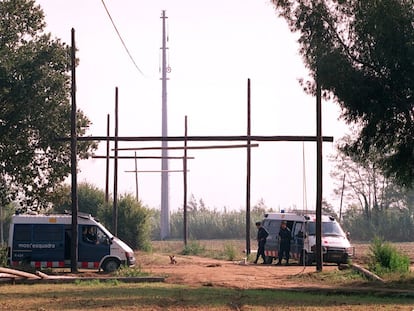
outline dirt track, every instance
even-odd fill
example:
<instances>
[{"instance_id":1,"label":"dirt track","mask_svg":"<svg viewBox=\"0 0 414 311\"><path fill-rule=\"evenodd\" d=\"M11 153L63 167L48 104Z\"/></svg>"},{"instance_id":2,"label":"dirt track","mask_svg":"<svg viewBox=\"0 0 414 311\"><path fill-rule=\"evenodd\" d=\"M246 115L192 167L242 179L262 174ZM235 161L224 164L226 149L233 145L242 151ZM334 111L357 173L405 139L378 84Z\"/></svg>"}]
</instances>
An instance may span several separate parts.
<instances>
[{"instance_id":1,"label":"dirt track","mask_svg":"<svg viewBox=\"0 0 414 311\"><path fill-rule=\"evenodd\" d=\"M294 263L289 266L262 265L262 264L255 265L250 263L244 264L238 261L234 262L194 256L186 256L176 255L177 264L170 264L169 255L156 253L152 254L137 252L137 261L142 270L156 276L161 276L165 277L165 283L184 284L190 286L217 286L237 288L321 288L333 287L332 282L321 281L320 278L315 277L316 271L316 266L303 267ZM355 244L356 252L352 262L363 264L367 262L367 256L369 249L369 244ZM414 243L398 243L397 248L410 257L412 265L411 270L414 271ZM323 265L323 271L330 271L339 269L337 265Z\"/></svg>"},{"instance_id":2,"label":"dirt track","mask_svg":"<svg viewBox=\"0 0 414 311\"><path fill-rule=\"evenodd\" d=\"M171 264L168 255L156 255L152 258L148 255L143 255L138 258L138 264L142 267L143 271L148 272L152 275L164 276L167 283L180 284L184 284L190 286L218 286L236 288L279 288L316 287L320 288L321 285L311 281L307 282L296 277L300 274L308 274L317 271L315 266L308 267L298 266L295 264L288 266L262 265L264 264L244 264L244 262L235 261L235 262L192 256L176 256L177 264ZM334 270L338 269L337 265L323 266L323 271Z\"/></svg>"}]
</instances>

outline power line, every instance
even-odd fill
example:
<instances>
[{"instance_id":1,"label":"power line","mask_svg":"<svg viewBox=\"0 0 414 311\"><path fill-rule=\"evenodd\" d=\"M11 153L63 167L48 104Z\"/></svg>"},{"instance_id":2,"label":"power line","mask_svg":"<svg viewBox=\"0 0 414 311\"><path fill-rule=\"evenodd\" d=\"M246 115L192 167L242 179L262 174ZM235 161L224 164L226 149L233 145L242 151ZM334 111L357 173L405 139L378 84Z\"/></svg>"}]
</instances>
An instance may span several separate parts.
<instances>
[{"instance_id":1,"label":"power line","mask_svg":"<svg viewBox=\"0 0 414 311\"><path fill-rule=\"evenodd\" d=\"M105 0L101 0L102 3L112 24L121 42L130 58L137 70L144 76L146 75L143 72L138 66L133 58L119 32L116 26L108 9L104 1Z\"/></svg>"}]
</instances>

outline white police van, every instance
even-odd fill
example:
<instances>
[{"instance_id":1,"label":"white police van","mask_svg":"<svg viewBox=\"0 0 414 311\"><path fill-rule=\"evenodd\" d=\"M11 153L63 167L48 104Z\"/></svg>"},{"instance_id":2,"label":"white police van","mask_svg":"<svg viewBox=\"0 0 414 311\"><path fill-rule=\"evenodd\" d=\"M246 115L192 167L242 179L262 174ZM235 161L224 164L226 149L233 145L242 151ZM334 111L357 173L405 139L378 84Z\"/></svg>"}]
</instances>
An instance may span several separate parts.
<instances>
[{"instance_id":1,"label":"white police van","mask_svg":"<svg viewBox=\"0 0 414 311\"><path fill-rule=\"evenodd\" d=\"M310 265L316 261L316 216L312 214L282 213L270 213L266 214L262 222L263 227L268 231L269 235L266 242L265 249L266 263L271 264L273 260L278 258L279 242L278 235L280 227L282 221L286 221L288 227L291 231L292 236L290 252L290 257L298 260L300 265ZM354 249L351 245L346 234L333 216L322 215L322 242L323 262L328 263L347 263L349 258L354 254Z\"/></svg>"},{"instance_id":2,"label":"white police van","mask_svg":"<svg viewBox=\"0 0 414 311\"><path fill-rule=\"evenodd\" d=\"M12 215L9 231L8 256L8 261L11 266L17 266L23 264L29 264L34 267L39 268L62 268L71 266L71 256L72 216L67 214L33 215ZM136 262L133 251L126 243L115 237L100 223L90 215L79 213L78 218L78 268L91 268L102 269L107 272L115 271L121 265L134 266Z\"/></svg>"}]
</instances>

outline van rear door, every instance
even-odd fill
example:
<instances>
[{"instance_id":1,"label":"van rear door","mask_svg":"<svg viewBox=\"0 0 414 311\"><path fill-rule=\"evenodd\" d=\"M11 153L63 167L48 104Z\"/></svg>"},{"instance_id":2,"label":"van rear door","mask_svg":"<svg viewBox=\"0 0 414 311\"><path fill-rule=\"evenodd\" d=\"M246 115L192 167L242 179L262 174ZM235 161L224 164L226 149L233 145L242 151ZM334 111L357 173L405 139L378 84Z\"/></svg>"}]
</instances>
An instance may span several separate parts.
<instances>
[{"instance_id":1,"label":"van rear door","mask_svg":"<svg viewBox=\"0 0 414 311\"><path fill-rule=\"evenodd\" d=\"M291 254L293 258L298 259L303 249L304 242L304 238L305 226L304 222L298 222L295 222L293 226L291 231L292 233Z\"/></svg>"},{"instance_id":2,"label":"van rear door","mask_svg":"<svg viewBox=\"0 0 414 311\"><path fill-rule=\"evenodd\" d=\"M279 247L278 235L280 227L281 221L282 220L266 219L262 222L263 227L267 230L269 234L266 241L265 248L265 252L269 250L269 254L274 254L276 257Z\"/></svg>"}]
</instances>

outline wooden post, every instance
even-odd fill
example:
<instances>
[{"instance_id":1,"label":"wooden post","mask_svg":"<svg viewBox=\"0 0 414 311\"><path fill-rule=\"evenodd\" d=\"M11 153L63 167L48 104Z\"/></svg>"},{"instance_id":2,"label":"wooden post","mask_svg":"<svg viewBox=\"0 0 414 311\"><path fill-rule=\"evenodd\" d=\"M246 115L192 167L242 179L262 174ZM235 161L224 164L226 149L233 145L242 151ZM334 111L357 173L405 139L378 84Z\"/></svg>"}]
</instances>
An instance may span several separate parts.
<instances>
[{"instance_id":1,"label":"wooden post","mask_svg":"<svg viewBox=\"0 0 414 311\"><path fill-rule=\"evenodd\" d=\"M184 147L183 168L183 175L184 181L183 179L184 188L183 209L183 227L184 233L183 231L184 239L184 245L187 246L188 233L187 218L187 141L185 138L184 143ZM185 133L184 137L187 137L187 116L185 116Z\"/></svg>"},{"instance_id":2,"label":"wooden post","mask_svg":"<svg viewBox=\"0 0 414 311\"><path fill-rule=\"evenodd\" d=\"M113 231L115 236L119 235L118 234L117 230L118 224L118 208L117 203L118 205L117 198L118 170L118 87L116 87L115 90L115 137L114 144L115 142L114 159L114 192L113 197L114 195L113 202Z\"/></svg>"},{"instance_id":3,"label":"wooden post","mask_svg":"<svg viewBox=\"0 0 414 311\"><path fill-rule=\"evenodd\" d=\"M78 259L78 223L77 219L78 213L78 205L77 182L77 129L76 114L77 110L76 103L76 72L75 74L76 62L75 31L72 27L71 34L71 103L71 196L72 202L71 206L72 214L72 219L71 252L71 273L78 273L77 263Z\"/></svg>"},{"instance_id":4,"label":"wooden post","mask_svg":"<svg viewBox=\"0 0 414 311\"><path fill-rule=\"evenodd\" d=\"M250 138L251 132L251 112L250 79L248 79L247 90L247 150L247 166L246 189L246 252L247 256L249 255L251 250L250 239L250 196L251 174L251 142Z\"/></svg>"},{"instance_id":5,"label":"wooden post","mask_svg":"<svg viewBox=\"0 0 414 311\"><path fill-rule=\"evenodd\" d=\"M109 199L109 171L110 151L110 139L109 141L110 133L110 116L111 115L107 114L107 138L106 143L107 141L106 148L106 170L105 197L105 203L107 203L108 205Z\"/></svg>"},{"instance_id":6,"label":"wooden post","mask_svg":"<svg viewBox=\"0 0 414 311\"><path fill-rule=\"evenodd\" d=\"M137 159L137 154L135 150L134 154L135 158L135 174L136 190L136 201L139 202L138 184L138 176Z\"/></svg>"},{"instance_id":7,"label":"wooden post","mask_svg":"<svg viewBox=\"0 0 414 311\"><path fill-rule=\"evenodd\" d=\"M339 222L342 223L342 213L343 197L344 193L345 183L346 174L344 173L343 179L342 182L342 186L340 202L339 215Z\"/></svg>"},{"instance_id":8,"label":"wooden post","mask_svg":"<svg viewBox=\"0 0 414 311\"><path fill-rule=\"evenodd\" d=\"M322 181L322 132L321 99L321 89L317 76L316 79L316 115L317 133L316 137L317 147L317 182L316 205L316 265L317 271L322 271L323 262L322 245Z\"/></svg>"}]
</instances>

